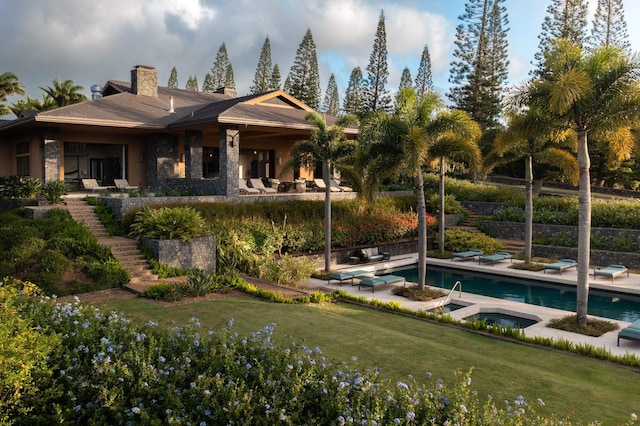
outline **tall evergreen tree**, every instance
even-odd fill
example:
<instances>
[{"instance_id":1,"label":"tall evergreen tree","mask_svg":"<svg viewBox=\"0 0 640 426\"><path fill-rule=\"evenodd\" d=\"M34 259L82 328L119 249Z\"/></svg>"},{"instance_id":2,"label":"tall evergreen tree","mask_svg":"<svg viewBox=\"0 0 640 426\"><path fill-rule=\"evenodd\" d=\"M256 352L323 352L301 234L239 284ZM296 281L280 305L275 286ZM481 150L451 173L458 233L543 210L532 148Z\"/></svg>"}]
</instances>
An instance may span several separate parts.
<instances>
[{"instance_id":1,"label":"tall evergreen tree","mask_svg":"<svg viewBox=\"0 0 640 426\"><path fill-rule=\"evenodd\" d=\"M196 76L192 76L190 75L186 84L185 87L187 90L196 91L196 92L199 90L198 87L197 77Z\"/></svg>"},{"instance_id":2,"label":"tall evergreen tree","mask_svg":"<svg viewBox=\"0 0 640 426\"><path fill-rule=\"evenodd\" d=\"M209 71L205 76L205 78L202 87L202 91L205 92L209 92L209 93L213 92L218 88L214 85L213 81L213 77Z\"/></svg>"},{"instance_id":3,"label":"tall evergreen tree","mask_svg":"<svg viewBox=\"0 0 640 426\"><path fill-rule=\"evenodd\" d=\"M343 104L343 108L344 113L356 116L362 116L364 112L365 94L365 82L360 67L356 66L351 73Z\"/></svg>"},{"instance_id":4,"label":"tall evergreen tree","mask_svg":"<svg viewBox=\"0 0 640 426\"><path fill-rule=\"evenodd\" d=\"M627 30L627 24L625 19L622 0L598 0L590 37L588 43L590 47L595 48L606 46L616 46L628 52L630 48L629 38Z\"/></svg>"},{"instance_id":5,"label":"tall evergreen tree","mask_svg":"<svg viewBox=\"0 0 640 426\"><path fill-rule=\"evenodd\" d=\"M432 75L430 54L429 52L428 45L425 44L421 57L421 59L416 77L414 83L414 90L416 94L418 102L422 99L427 92L434 90Z\"/></svg>"},{"instance_id":6,"label":"tall evergreen tree","mask_svg":"<svg viewBox=\"0 0 640 426\"><path fill-rule=\"evenodd\" d=\"M283 91L289 94L292 94L292 80L290 75L287 75L283 85Z\"/></svg>"},{"instance_id":7,"label":"tall evergreen tree","mask_svg":"<svg viewBox=\"0 0 640 426\"><path fill-rule=\"evenodd\" d=\"M398 102L398 97L400 94L403 88L410 87L412 87L412 79L410 71L408 67L405 67L402 72L400 79L398 90L396 96L396 106Z\"/></svg>"},{"instance_id":8,"label":"tall evergreen tree","mask_svg":"<svg viewBox=\"0 0 640 426\"><path fill-rule=\"evenodd\" d=\"M177 70L175 66L171 69L170 76L168 82L167 87L172 88L178 88L178 81Z\"/></svg>"},{"instance_id":9,"label":"tall evergreen tree","mask_svg":"<svg viewBox=\"0 0 640 426\"><path fill-rule=\"evenodd\" d=\"M271 49L268 35L263 44L254 77L253 84L250 89L251 94L263 93L268 91L271 89L272 81L272 70Z\"/></svg>"},{"instance_id":10,"label":"tall evergreen tree","mask_svg":"<svg viewBox=\"0 0 640 426\"><path fill-rule=\"evenodd\" d=\"M328 114L335 116L339 115L340 109L339 94L337 84L335 78L333 74L331 74L327 87L322 107L322 111Z\"/></svg>"},{"instance_id":11,"label":"tall evergreen tree","mask_svg":"<svg viewBox=\"0 0 640 426\"><path fill-rule=\"evenodd\" d=\"M386 88L387 81L389 73L388 70L385 21L384 11L380 13L372 51L367 69L366 101L364 107L366 112L380 110L390 111L392 107L392 99L389 92Z\"/></svg>"},{"instance_id":12,"label":"tall evergreen tree","mask_svg":"<svg viewBox=\"0 0 640 426\"><path fill-rule=\"evenodd\" d=\"M289 74L290 84L290 94L303 102L313 109L318 109L320 105L320 99L321 93L316 48L312 35L311 30L307 29L304 37L297 50L295 58Z\"/></svg>"},{"instance_id":13,"label":"tall evergreen tree","mask_svg":"<svg viewBox=\"0 0 640 426\"><path fill-rule=\"evenodd\" d=\"M225 76L224 85L222 86L229 88L235 88L235 84L233 68L231 63L229 63L226 69Z\"/></svg>"},{"instance_id":14,"label":"tall evergreen tree","mask_svg":"<svg viewBox=\"0 0 640 426\"><path fill-rule=\"evenodd\" d=\"M270 82L269 86L269 90L280 90L281 86L281 75L278 64L273 65L273 70L271 74Z\"/></svg>"},{"instance_id":15,"label":"tall evergreen tree","mask_svg":"<svg viewBox=\"0 0 640 426\"><path fill-rule=\"evenodd\" d=\"M547 8L541 31L538 37L539 41L539 49L535 56L536 69L532 73L539 76L543 71L542 67L545 53L550 50L552 42L557 39L562 38L566 39L582 47L587 38L586 28L587 26L587 20L588 0L551 0L551 4Z\"/></svg>"},{"instance_id":16,"label":"tall evergreen tree","mask_svg":"<svg viewBox=\"0 0 640 426\"><path fill-rule=\"evenodd\" d=\"M212 90L215 90L221 87L225 87L227 83L231 83L227 81L228 73L228 69L231 65L229 59L227 49L225 43L223 42L218 51L212 67L210 71L211 76Z\"/></svg>"},{"instance_id":17,"label":"tall evergreen tree","mask_svg":"<svg viewBox=\"0 0 640 426\"><path fill-rule=\"evenodd\" d=\"M469 0L465 6L465 13L458 18L463 22L457 27L454 56L449 81L454 84L448 95L456 108L466 111L485 129L495 127L501 114L503 98L506 89L508 66L507 53L508 43L507 39L508 23L506 8L501 5L505 0Z\"/></svg>"}]
</instances>

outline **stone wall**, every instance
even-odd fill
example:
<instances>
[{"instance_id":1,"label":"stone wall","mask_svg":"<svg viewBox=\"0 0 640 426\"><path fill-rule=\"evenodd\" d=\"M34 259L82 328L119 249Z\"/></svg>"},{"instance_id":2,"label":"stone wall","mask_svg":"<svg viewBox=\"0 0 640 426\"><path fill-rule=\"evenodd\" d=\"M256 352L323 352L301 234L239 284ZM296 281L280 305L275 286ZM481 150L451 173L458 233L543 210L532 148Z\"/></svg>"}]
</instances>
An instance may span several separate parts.
<instances>
[{"instance_id":1,"label":"stone wall","mask_svg":"<svg viewBox=\"0 0 640 426\"><path fill-rule=\"evenodd\" d=\"M159 263L175 268L188 269L196 268L213 273L216 269L216 238L212 236L196 238L189 241L175 240L165 240L143 239L142 244L148 247Z\"/></svg>"},{"instance_id":2,"label":"stone wall","mask_svg":"<svg viewBox=\"0 0 640 426\"><path fill-rule=\"evenodd\" d=\"M512 222L481 220L479 225L489 232L492 237L504 239L524 239L524 230L525 224L518 222ZM551 238L561 233L565 233L577 241L578 235L578 227L574 226L554 225L533 223L533 238ZM611 241L617 238L626 237L634 241L640 240L640 230L609 228L592 227L591 230L592 237L597 237L605 241Z\"/></svg>"},{"instance_id":3,"label":"stone wall","mask_svg":"<svg viewBox=\"0 0 640 426\"><path fill-rule=\"evenodd\" d=\"M612 264L621 264L634 269L640 269L640 253L621 252L617 252L601 250L590 250L590 265L606 266ZM578 252L577 248L542 245L534 245L532 247L532 255L536 257L551 259L557 258L558 259L564 258L577 259Z\"/></svg>"},{"instance_id":4,"label":"stone wall","mask_svg":"<svg viewBox=\"0 0 640 426\"><path fill-rule=\"evenodd\" d=\"M482 215L492 215L495 211L504 206L503 203L490 202L470 201L461 201L461 205L467 209L475 213Z\"/></svg>"}]
</instances>

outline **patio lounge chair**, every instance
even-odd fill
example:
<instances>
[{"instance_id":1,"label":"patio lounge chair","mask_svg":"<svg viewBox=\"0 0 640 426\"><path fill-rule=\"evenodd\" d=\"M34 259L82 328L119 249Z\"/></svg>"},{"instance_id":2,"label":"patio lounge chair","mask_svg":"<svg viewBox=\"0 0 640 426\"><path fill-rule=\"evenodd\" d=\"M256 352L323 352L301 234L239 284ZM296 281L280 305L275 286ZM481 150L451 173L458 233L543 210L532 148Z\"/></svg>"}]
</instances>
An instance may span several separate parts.
<instances>
[{"instance_id":1,"label":"patio lounge chair","mask_svg":"<svg viewBox=\"0 0 640 426\"><path fill-rule=\"evenodd\" d=\"M375 287L378 286L402 282L406 287L406 280L404 277L393 275L389 275L375 276L370 277L365 277L361 278L358 285L358 289L360 290L362 286L371 287L373 293L374 293Z\"/></svg>"},{"instance_id":2,"label":"patio lounge chair","mask_svg":"<svg viewBox=\"0 0 640 426\"><path fill-rule=\"evenodd\" d=\"M619 331L618 335L617 344L619 347L620 338L631 340L635 340L640 341L640 320L636 320L636 321L632 323L628 326L620 331Z\"/></svg>"},{"instance_id":3,"label":"patio lounge chair","mask_svg":"<svg viewBox=\"0 0 640 426\"><path fill-rule=\"evenodd\" d=\"M97 181L96 179L82 179L81 181L84 189L89 190L93 192L97 191L110 190L115 188L111 186L100 186Z\"/></svg>"},{"instance_id":4,"label":"patio lounge chair","mask_svg":"<svg viewBox=\"0 0 640 426\"><path fill-rule=\"evenodd\" d=\"M366 276L370 276L374 275L374 271L360 270L354 270L352 271L334 272L330 274L328 282L330 284L332 280L338 281L341 286L343 281L351 280L351 285L354 286L354 279Z\"/></svg>"},{"instance_id":5,"label":"patio lounge chair","mask_svg":"<svg viewBox=\"0 0 640 426\"><path fill-rule=\"evenodd\" d=\"M273 194L277 193L277 190L273 188L267 187L265 187L261 179L259 178L251 178L253 179L249 179L249 184L251 188L257 189L262 193L269 194Z\"/></svg>"},{"instance_id":6,"label":"patio lounge chair","mask_svg":"<svg viewBox=\"0 0 640 426\"><path fill-rule=\"evenodd\" d=\"M466 260L470 259L474 260L477 257L484 255L484 251L477 249L471 249L471 250L460 252L453 253L453 257L452 260L459 259L462 261L466 261Z\"/></svg>"},{"instance_id":7,"label":"patio lounge chair","mask_svg":"<svg viewBox=\"0 0 640 426\"><path fill-rule=\"evenodd\" d=\"M326 186L324 181L325 180L316 178L315 180L314 178L314 183L318 191L324 192L326 190ZM338 188L331 186L330 189L331 192L341 192L340 188Z\"/></svg>"},{"instance_id":8,"label":"patio lounge chair","mask_svg":"<svg viewBox=\"0 0 640 426\"><path fill-rule=\"evenodd\" d=\"M379 251L378 247L374 247L372 248L365 248L357 250L356 253L360 261L364 263L379 261L384 260L390 260L390 253L386 252Z\"/></svg>"},{"instance_id":9,"label":"patio lounge chair","mask_svg":"<svg viewBox=\"0 0 640 426\"><path fill-rule=\"evenodd\" d=\"M503 260L510 259L512 263L513 261L511 254L507 252L497 252L496 254L490 255L481 256L479 259L479 263L487 263L493 266L494 262L495 263Z\"/></svg>"},{"instance_id":10,"label":"patio lounge chair","mask_svg":"<svg viewBox=\"0 0 640 426\"><path fill-rule=\"evenodd\" d=\"M599 276L610 277L613 282L616 276L626 273L629 277L629 269L622 265L617 265L613 264L615 265L610 265L605 268L599 269L594 269L594 279Z\"/></svg>"},{"instance_id":11,"label":"patio lounge chair","mask_svg":"<svg viewBox=\"0 0 640 426\"><path fill-rule=\"evenodd\" d=\"M127 179L114 179L114 183L117 189L121 191L135 190L138 189L138 186L133 186L128 183Z\"/></svg>"},{"instance_id":12,"label":"patio lounge chair","mask_svg":"<svg viewBox=\"0 0 640 426\"><path fill-rule=\"evenodd\" d=\"M243 179L239 179L239 193L243 195L248 195L248 194L252 195L256 195L260 194L260 190L255 188L251 188L247 186L247 182Z\"/></svg>"},{"instance_id":13,"label":"patio lounge chair","mask_svg":"<svg viewBox=\"0 0 640 426\"><path fill-rule=\"evenodd\" d=\"M330 179L330 184L332 188L338 188L340 191L345 192L351 192L354 190L350 187L346 186L341 186L339 182L335 179L334 178Z\"/></svg>"},{"instance_id":14,"label":"patio lounge chair","mask_svg":"<svg viewBox=\"0 0 640 426\"><path fill-rule=\"evenodd\" d=\"M552 263L544 265L543 273L546 273L547 268L548 270L558 271L560 275L564 270L574 267L578 267L576 261L572 259L560 259L559 261Z\"/></svg>"}]
</instances>

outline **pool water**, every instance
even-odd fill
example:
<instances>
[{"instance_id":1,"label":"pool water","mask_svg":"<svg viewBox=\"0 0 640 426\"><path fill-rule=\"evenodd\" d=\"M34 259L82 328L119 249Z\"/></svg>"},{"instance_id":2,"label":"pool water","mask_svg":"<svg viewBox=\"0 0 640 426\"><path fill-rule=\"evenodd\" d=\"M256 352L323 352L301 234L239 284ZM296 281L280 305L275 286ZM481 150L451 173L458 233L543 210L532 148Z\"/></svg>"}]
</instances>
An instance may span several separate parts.
<instances>
[{"instance_id":1,"label":"pool water","mask_svg":"<svg viewBox=\"0 0 640 426\"><path fill-rule=\"evenodd\" d=\"M575 287L571 286L540 281L511 278L506 278L488 274L474 274L453 269L431 266L427 267L427 285L447 289L451 289L455 282L459 280L462 284L462 291L485 296L575 312L576 308L576 296ZM630 322L640 319L640 296L629 294L617 293L590 288L588 307L588 314L601 317ZM417 282L417 268L394 270L393 274L405 277L408 281Z\"/></svg>"}]
</instances>

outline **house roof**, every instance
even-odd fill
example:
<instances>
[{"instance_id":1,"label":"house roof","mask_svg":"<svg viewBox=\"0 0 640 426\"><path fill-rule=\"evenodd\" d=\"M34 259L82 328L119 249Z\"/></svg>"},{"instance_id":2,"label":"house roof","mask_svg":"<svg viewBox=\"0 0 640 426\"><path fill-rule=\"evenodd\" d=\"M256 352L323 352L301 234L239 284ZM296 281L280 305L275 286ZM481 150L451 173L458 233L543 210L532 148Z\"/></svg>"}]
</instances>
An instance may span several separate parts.
<instances>
[{"instance_id":1,"label":"house roof","mask_svg":"<svg viewBox=\"0 0 640 426\"><path fill-rule=\"evenodd\" d=\"M0 131L6 129L34 123L59 124L66 124L120 128L152 129L163 129L199 126L210 124L232 124L293 129L313 129L312 125L304 117L313 110L302 102L282 91L273 91L261 94L238 97L232 97L227 94L200 92L162 87L158 87L158 97L132 94L130 82L110 81L104 86L102 98L38 113L4 123L0 123ZM336 117L327 116L327 124L334 124ZM357 133L356 127L344 130L353 134Z\"/></svg>"}]
</instances>

